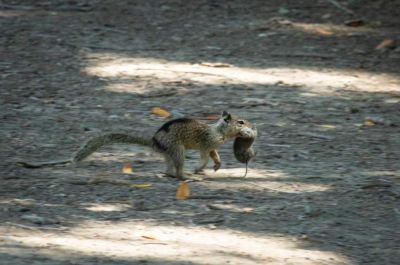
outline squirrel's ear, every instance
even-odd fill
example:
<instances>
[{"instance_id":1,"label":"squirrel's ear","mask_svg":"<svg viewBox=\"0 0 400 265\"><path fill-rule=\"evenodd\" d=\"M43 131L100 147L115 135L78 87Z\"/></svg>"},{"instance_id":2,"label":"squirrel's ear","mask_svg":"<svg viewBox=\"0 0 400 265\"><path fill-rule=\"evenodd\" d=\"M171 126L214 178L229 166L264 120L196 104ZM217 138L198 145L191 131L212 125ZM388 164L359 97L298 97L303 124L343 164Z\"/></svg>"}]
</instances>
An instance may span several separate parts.
<instances>
[{"instance_id":1,"label":"squirrel's ear","mask_svg":"<svg viewBox=\"0 0 400 265\"><path fill-rule=\"evenodd\" d=\"M223 111L222 116L225 122L226 122L230 121L232 117L231 118L231 114L225 111Z\"/></svg>"}]
</instances>

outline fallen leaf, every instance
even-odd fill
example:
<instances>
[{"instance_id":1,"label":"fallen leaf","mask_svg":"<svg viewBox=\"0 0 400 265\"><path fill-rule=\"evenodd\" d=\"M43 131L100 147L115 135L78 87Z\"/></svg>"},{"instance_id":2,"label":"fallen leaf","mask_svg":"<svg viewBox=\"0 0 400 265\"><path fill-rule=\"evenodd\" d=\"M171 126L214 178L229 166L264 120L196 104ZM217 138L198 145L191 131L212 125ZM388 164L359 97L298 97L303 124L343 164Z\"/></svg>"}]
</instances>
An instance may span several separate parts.
<instances>
[{"instance_id":1,"label":"fallen leaf","mask_svg":"<svg viewBox=\"0 0 400 265\"><path fill-rule=\"evenodd\" d=\"M141 235L142 238L152 240L157 240L157 238L156 237L143 235L142 237Z\"/></svg>"},{"instance_id":2,"label":"fallen leaf","mask_svg":"<svg viewBox=\"0 0 400 265\"><path fill-rule=\"evenodd\" d=\"M154 107L151 109L151 113L158 116L166 118L171 116L171 113L168 111L160 107Z\"/></svg>"},{"instance_id":3,"label":"fallen leaf","mask_svg":"<svg viewBox=\"0 0 400 265\"><path fill-rule=\"evenodd\" d=\"M358 27L364 25L364 21L360 19L355 19L357 20L349 20L344 22L345 25L351 27Z\"/></svg>"},{"instance_id":4,"label":"fallen leaf","mask_svg":"<svg viewBox=\"0 0 400 265\"><path fill-rule=\"evenodd\" d=\"M375 124L373 121L367 120L364 122L364 126L374 126Z\"/></svg>"},{"instance_id":5,"label":"fallen leaf","mask_svg":"<svg viewBox=\"0 0 400 265\"><path fill-rule=\"evenodd\" d=\"M134 188L138 188L142 189L144 188L148 188L152 186L152 184L146 183L142 184L131 184L130 187Z\"/></svg>"},{"instance_id":6,"label":"fallen leaf","mask_svg":"<svg viewBox=\"0 0 400 265\"><path fill-rule=\"evenodd\" d=\"M126 174L132 174L133 171L131 165L129 164L125 164L122 169L122 172Z\"/></svg>"},{"instance_id":7,"label":"fallen leaf","mask_svg":"<svg viewBox=\"0 0 400 265\"><path fill-rule=\"evenodd\" d=\"M176 192L176 199L179 200L184 200L188 198L190 194L188 183L189 182L184 181L180 182L180 183Z\"/></svg>"},{"instance_id":8,"label":"fallen leaf","mask_svg":"<svg viewBox=\"0 0 400 265\"><path fill-rule=\"evenodd\" d=\"M383 50L392 49L396 47L395 41L392 39L385 39L378 45L377 45L375 49L378 50Z\"/></svg>"}]
</instances>

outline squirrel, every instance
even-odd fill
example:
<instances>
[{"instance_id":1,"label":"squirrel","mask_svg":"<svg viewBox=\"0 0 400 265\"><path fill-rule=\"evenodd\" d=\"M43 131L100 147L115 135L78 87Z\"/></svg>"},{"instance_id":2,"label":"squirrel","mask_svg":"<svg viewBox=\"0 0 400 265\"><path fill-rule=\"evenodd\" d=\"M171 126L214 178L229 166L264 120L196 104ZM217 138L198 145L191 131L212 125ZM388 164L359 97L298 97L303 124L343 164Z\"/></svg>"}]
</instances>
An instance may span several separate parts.
<instances>
[{"instance_id":1,"label":"squirrel","mask_svg":"<svg viewBox=\"0 0 400 265\"><path fill-rule=\"evenodd\" d=\"M69 159L36 163L18 162L23 166L29 168L38 168L46 166L79 162L91 154L104 145L114 143L129 143L138 144L151 147L164 156L167 165L166 174L181 180L185 179L183 170L185 155L185 151L189 149L199 150L200 154L200 164L195 168L195 173L202 173L210 158L214 161L214 170L217 171L221 165L221 160L217 150L225 141L236 138L243 139L253 139L249 141L243 141L245 147L242 147L239 142L234 145L236 158L241 162L246 163L246 172L247 170L247 162L256 155L250 147L257 135L257 131L254 125L227 112L224 110L219 120L215 123L210 125L199 120L188 118L180 118L171 120L163 124L155 133L152 138L148 138L140 136L117 133L104 134L89 140Z\"/></svg>"}]
</instances>

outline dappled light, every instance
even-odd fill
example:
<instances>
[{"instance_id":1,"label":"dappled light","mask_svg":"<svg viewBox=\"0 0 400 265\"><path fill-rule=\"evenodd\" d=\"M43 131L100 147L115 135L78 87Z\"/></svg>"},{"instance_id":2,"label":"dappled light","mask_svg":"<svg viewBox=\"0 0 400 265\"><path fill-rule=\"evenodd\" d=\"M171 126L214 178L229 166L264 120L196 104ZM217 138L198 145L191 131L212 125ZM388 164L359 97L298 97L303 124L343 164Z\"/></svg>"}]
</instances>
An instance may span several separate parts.
<instances>
[{"instance_id":1,"label":"dappled light","mask_svg":"<svg viewBox=\"0 0 400 265\"><path fill-rule=\"evenodd\" d=\"M295 193L323 192L331 189L330 185L326 185L293 181L290 175L284 172L275 170L250 169L245 179L243 178L244 172L244 168L232 168L230 169L222 169L215 173L209 171L209 180L214 181L211 189L220 189L227 185L223 182L218 182L219 179L230 179L230 182L229 186L233 189L238 189L255 190L264 189L272 192Z\"/></svg>"},{"instance_id":2,"label":"dappled light","mask_svg":"<svg viewBox=\"0 0 400 265\"><path fill-rule=\"evenodd\" d=\"M390 91L400 91L400 77L389 74L376 74L361 70L347 69L337 69L323 68L318 69L303 67L296 68L295 66L288 68L267 68L263 69L257 68L238 67L233 65L224 67L210 67L199 64L192 64L148 58L128 58L118 59L118 56L111 59L108 53L108 62L95 64L91 64L83 70L85 74L96 76L110 83L105 88L111 91L120 92L145 93L149 87L135 84L136 79L153 77L162 80L165 82L180 79L203 84L211 84L215 85L228 83L233 84L273 85L280 84L307 90L304 96L313 95L310 93L317 93L318 96L326 96L338 93L343 90L353 91L352 90L369 92ZM124 78L130 80L129 84L123 82ZM112 80L118 78L117 82ZM85 56L90 57L90 53ZM106 78L114 78L109 80Z\"/></svg>"},{"instance_id":3,"label":"dappled light","mask_svg":"<svg viewBox=\"0 0 400 265\"><path fill-rule=\"evenodd\" d=\"M94 203L90 203L88 204L84 204L82 205L84 209L95 212L112 212L125 211L132 207L131 206L126 204L104 204Z\"/></svg>"},{"instance_id":4,"label":"dappled light","mask_svg":"<svg viewBox=\"0 0 400 265\"><path fill-rule=\"evenodd\" d=\"M258 264L268 262L268 264L281 264L282 260L286 262L300 264L320 264L325 261L331 264L352 264L346 257L327 251L322 251L304 248L302 240L281 235L260 235L231 230L210 229L204 228L195 232L189 227L181 227L157 224L149 220L145 222L106 222L106 227L100 222L84 222L78 226L64 233L48 232L44 233L38 232L27 233L22 230L15 229L12 235L7 236L6 240L0 243L0 252L5 250L9 253L30 252L34 249L36 254L42 254L53 259L63 259L70 256L92 256L122 258L126 260L155 259L192 262L202 264L222 264L229 261L232 256L238 257L237 262L251 262L247 264ZM45 249L48 245L52 246L52 251ZM196 256L191 255L196 252Z\"/></svg>"},{"instance_id":5,"label":"dappled light","mask_svg":"<svg viewBox=\"0 0 400 265\"><path fill-rule=\"evenodd\" d=\"M1 48L0 87L0 263L10 265L101 265L151 264L156 265L252 264L300 265L389 265L398 264L400 203L400 84L399 1L349 1L283 1L199 0L112 1L6 0L0 3Z\"/></svg>"}]
</instances>

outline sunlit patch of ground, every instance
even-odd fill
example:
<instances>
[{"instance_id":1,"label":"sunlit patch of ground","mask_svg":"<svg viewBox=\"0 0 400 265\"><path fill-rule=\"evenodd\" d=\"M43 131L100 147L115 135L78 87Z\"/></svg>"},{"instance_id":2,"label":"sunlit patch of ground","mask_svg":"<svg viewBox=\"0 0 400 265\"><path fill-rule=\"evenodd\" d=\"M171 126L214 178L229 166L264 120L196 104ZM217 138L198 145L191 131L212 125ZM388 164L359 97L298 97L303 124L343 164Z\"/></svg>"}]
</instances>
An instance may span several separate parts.
<instances>
[{"instance_id":1,"label":"sunlit patch of ground","mask_svg":"<svg viewBox=\"0 0 400 265\"><path fill-rule=\"evenodd\" d=\"M229 181L230 188L235 189L265 189L277 192L293 193L316 192L328 191L331 187L328 185L300 182L285 180L291 176L281 171L273 170L249 169L247 176L244 179L245 168L232 168L230 169L221 169L217 172L207 171L209 180L214 181L211 187L217 189L226 187L227 183L224 181L217 181L220 179Z\"/></svg>"},{"instance_id":2,"label":"sunlit patch of ground","mask_svg":"<svg viewBox=\"0 0 400 265\"><path fill-rule=\"evenodd\" d=\"M198 227L179 227L167 225L153 224L151 220L147 222L131 221L114 223L110 222L85 222L67 232L58 233L54 232L27 231L13 228L8 230L2 227L2 235L0 239L0 252L16 255L43 255L53 259L73 259L80 256L93 256L129 260L155 260L192 262L196 264L292 264L352 264L345 256L328 251L323 251L308 249L304 247L302 240L287 236L275 235L258 235L230 230L214 230Z\"/></svg>"},{"instance_id":3,"label":"sunlit patch of ground","mask_svg":"<svg viewBox=\"0 0 400 265\"><path fill-rule=\"evenodd\" d=\"M85 209L90 211L97 212L110 212L123 211L129 209L127 208L131 208L131 206L127 204L115 204L107 203L109 204L99 203L92 203L84 205L83 205Z\"/></svg>"},{"instance_id":4,"label":"sunlit patch of ground","mask_svg":"<svg viewBox=\"0 0 400 265\"><path fill-rule=\"evenodd\" d=\"M284 85L296 88L307 88L307 93L315 93L320 96L323 95L331 95L336 93L338 89L343 90L355 91L376 92L385 91L400 92L400 79L396 76L389 74L378 74L359 70L333 69L328 68L324 69L316 69L303 67L299 68L294 67L286 68L254 68L238 67L231 65L227 65L224 67L211 67L200 64L192 64L148 58L141 58L119 59L117 55L114 59L110 59L106 62L90 65L83 70L84 73L102 78L107 82L107 78L119 78L119 82L110 82L106 89L118 92L126 92L143 93L148 90L146 86L140 85L136 85L134 81L128 84L123 82L124 79L138 79L148 77L161 79L165 81L188 80L205 84L212 84L216 85L229 83L234 84Z\"/></svg>"}]
</instances>

